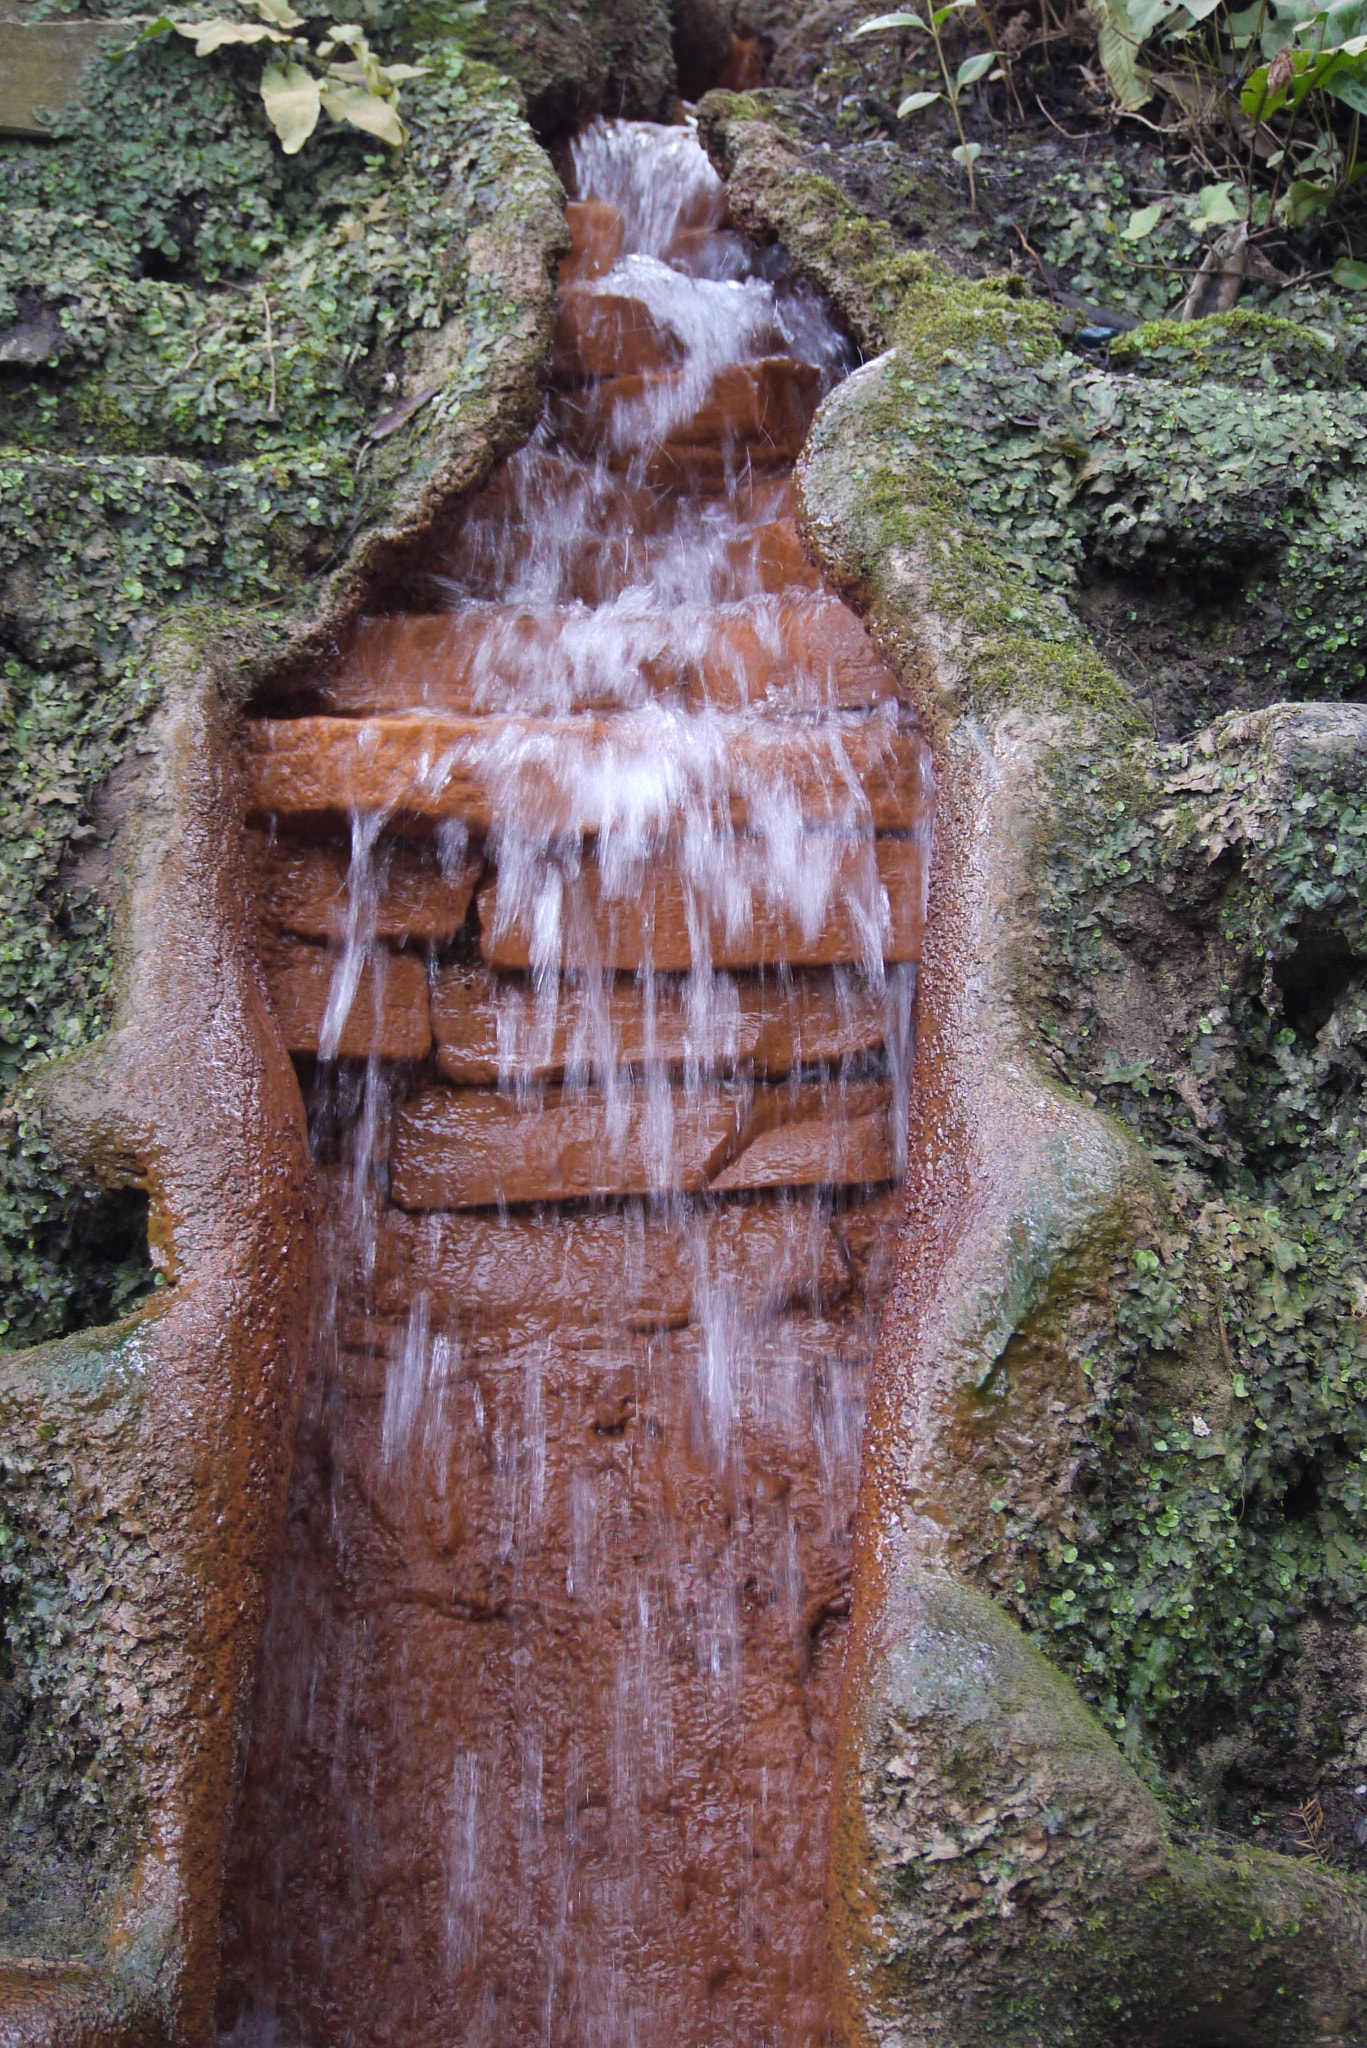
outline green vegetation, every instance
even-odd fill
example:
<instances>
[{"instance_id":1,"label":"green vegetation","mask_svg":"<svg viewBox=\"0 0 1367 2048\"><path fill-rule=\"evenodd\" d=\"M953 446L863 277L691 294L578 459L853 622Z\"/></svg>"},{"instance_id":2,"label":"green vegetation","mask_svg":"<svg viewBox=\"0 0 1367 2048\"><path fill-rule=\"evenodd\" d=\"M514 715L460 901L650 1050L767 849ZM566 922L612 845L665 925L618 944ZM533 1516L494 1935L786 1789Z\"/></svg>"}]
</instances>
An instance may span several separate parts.
<instances>
[{"instance_id":1,"label":"green vegetation","mask_svg":"<svg viewBox=\"0 0 1367 2048\"><path fill-rule=\"evenodd\" d=\"M0 860L0 1074L11 1094L0 1138L0 1342L30 1343L116 1312L152 1281L129 1207L98 1202L56 1166L22 1080L32 1065L91 1039L108 1025L112 965L109 905L82 876L101 830L92 803L157 703L154 636L171 607L205 612L215 644L260 653L316 607L325 577L370 529L391 519L406 470L423 471L419 451L487 397L490 361L523 312L465 262L468 235L510 203L546 209L553 185L502 82L446 40L414 47L426 74L411 81L411 140L396 154L346 126L329 127L296 162L286 159L265 115L250 48L198 61L184 40L170 36L114 52L93 71L85 105L52 120L52 142L6 149L7 235L0 257L0 325L19 361L0 385L0 648L6 656L0 725L7 844ZM441 329L443 370L415 391L423 346ZM369 28L388 56L399 10L368 9Z\"/></svg>"},{"instance_id":2,"label":"green vegetation","mask_svg":"<svg viewBox=\"0 0 1367 2048\"><path fill-rule=\"evenodd\" d=\"M1367 1105L1367 975L1367 808L1351 777L1283 782L1253 748L1228 735L1217 752L1165 749L1151 772L1092 756L1057 768L1071 829L1052 840L1045 916L1052 949L1040 968L1039 1049L1064 1077L1122 1117L1166 1171L1173 1206L1159 1233L1124 1262L1114 1319L1099 1321L1082 1349L1091 1392L1075 1512L1060 1527L1017 1513L1009 1480L996 1507L1022 1577L1003 1566L999 1590L1125 1740L1177 1759L1199 1738L1248 1721L1260 1748L1285 1749L1296 1735L1296 1689L1271 1683L1298 1651L1297 1628L1313 1610L1367 1620ZM1194 1027L1180 1043L1130 1042L1107 1008L1106 980L1151 952L1156 904L1175 935L1217 916L1221 948ZM1317 1736L1336 1746L1337 1724Z\"/></svg>"}]
</instances>

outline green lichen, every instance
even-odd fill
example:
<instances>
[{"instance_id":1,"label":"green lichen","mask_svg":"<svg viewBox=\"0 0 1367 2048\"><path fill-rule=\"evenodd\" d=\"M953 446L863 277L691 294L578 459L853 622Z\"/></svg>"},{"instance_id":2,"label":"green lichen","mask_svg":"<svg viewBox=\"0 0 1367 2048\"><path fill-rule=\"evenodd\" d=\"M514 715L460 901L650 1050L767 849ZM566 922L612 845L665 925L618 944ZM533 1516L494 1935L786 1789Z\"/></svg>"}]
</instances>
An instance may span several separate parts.
<instances>
[{"instance_id":1,"label":"green lichen","mask_svg":"<svg viewBox=\"0 0 1367 2048\"><path fill-rule=\"evenodd\" d=\"M1172 1211L1121 1266L1113 1317L1099 1319L1079 1349L1091 1396L1077 1435L1080 1478L1063 1513L1032 1519L1015 1475L1001 1481L999 1590L1127 1743L1176 1761L1222 1730L1250 1727L1256 1750L1275 1759L1301 1741L1294 1663L1308 1614L1357 1625L1367 1614L1367 1077L1367 811L1351 777L1276 777L1259 751L1230 741L1215 751L1174 747L1123 780L1095 754L1059 767L1057 796L1070 822L1051 842L1037 1008L1042 1053L1071 1083L1118 1114L1168 1175ZM1173 952L1214 923L1219 942L1191 996L1199 1011L1161 1043L1126 1025L1105 984L1146 959L1162 930ZM1313 1739L1330 1750L1343 1739L1336 1719Z\"/></svg>"},{"instance_id":2,"label":"green lichen","mask_svg":"<svg viewBox=\"0 0 1367 2048\"><path fill-rule=\"evenodd\" d=\"M153 1680L153 1655L121 1604L137 1581L156 1568L128 1478L142 1392L135 1327L93 1345L77 1339L0 1372L0 1613L0 1828L6 1842L0 1900L0 1948L64 1960L100 1952L100 1903L132 1861L141 1807L136 1757ZM100 1483L90 1484L97 1457Z\"/></svg>"}]
</instances>

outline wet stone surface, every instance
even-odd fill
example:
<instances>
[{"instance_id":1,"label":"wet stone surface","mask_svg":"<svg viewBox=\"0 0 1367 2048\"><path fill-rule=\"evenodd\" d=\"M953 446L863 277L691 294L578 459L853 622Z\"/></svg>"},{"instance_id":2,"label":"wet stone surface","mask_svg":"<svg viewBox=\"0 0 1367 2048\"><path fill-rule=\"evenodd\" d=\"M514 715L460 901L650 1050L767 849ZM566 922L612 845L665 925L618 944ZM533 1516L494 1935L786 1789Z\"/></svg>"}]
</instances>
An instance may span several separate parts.
<instances>
[{"instance_id":1,"label":"wet stone surface","mask_svg":"<svg viewBox=\"0 0 1367 2048\"><path fill-rule=\"evenodd\" d=\"M411 609L366 619L334 665L250 723L245 745L262 962L306 1091L325 1200L326 1285L228 1875L219 2038L284 2048L383 2044L818 2044L830 2036L824 1918L827 1800L849 1590L850 1538L875 1317L896 1231L932 799L928 749L870 641L801 555L789 471L813 409L850 361L818 300L724 223L724 195L689 130L596 123L578 139L552 393L535 437L465 509Z\"/></svg>"}]
</instances>

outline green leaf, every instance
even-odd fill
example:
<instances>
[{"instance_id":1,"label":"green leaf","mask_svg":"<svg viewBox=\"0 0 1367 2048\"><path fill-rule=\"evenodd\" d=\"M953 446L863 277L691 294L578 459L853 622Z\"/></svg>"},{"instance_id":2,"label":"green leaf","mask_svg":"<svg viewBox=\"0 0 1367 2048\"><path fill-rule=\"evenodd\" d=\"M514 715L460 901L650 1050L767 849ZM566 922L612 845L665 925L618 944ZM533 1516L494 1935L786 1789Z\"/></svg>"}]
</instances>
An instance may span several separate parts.
<instances>
[{"instance_id":1,"label":"green leaf","mask_svg":"<svg viewBox=\"0 0 1367 2048\"><path fill-rule=\"evenodd\" d=\"M951 14L964 8L976 6L978 0L948 0L948 4L942 6L933 12L931 16L932 27L938 29Z\"/></svg>"},{"instance_id":2,"label":"green leaf","mask_svg":"<svg viewBox=\"0 0 1367 2048\"><path fill-rule=\"evenodd\" d=\"M1342 258L1335 265L1332 272L1333 281L1344 288L1355 291L1367 290L1367 262L1354 259Z\"/></svg>"},{"instance_id":3,"label":"green leaf","mask_svg":"<svg viewBox=\"0 0 1367 2048\"><path fill-rule=\"evenodd\" d=\"M910 12L901 11L866 19L851 33L855 37L876 33L916 29L925 31L926 25L920 16Z\"/></svg>"},{"instance_id":4,"label":"green leaf","mask_svg":"<svg viewBox=\"0 0 1367 2048\"><path fill-rule=\"evenodd\" d=\"M1161 202L1132 212L1125 228L1121 230L1121 237L1129 241L1140 241L1149 235L1162 217L1163 209Z\"/></svg>"},{"instance_id":5,"label":"green leaf","mask_svg":"<svg viewBox=\"0 0 1367 2048\"><path fill-rule=\"evenodd\" d=\"M1285 217L1288 226L1295 228L1327 210L1334 196L1333 187L1306 180L1295 180L1285 196Z\"/></svg>"},{"instance_id":6,"label":"green leaf","mask_svg":"<svg viewBox=\"0 0 1367 2048\"><path fill-rule=\"evenodd\" d=\"M152 21L141 33L137 40L144 41L161 38L177 29L177 25L169 17L161 16Z\"/></svg>"},{"instance_id":7,"label":"green leaf","mask_svg":"<svg viewBox=\"0 0 1367 2048\"><path fill-rule=\"evenodd\" d=\"M951 155L954 160L970 167L981 156L982 144L974 142L957 146L951 151Z\"/></svg>"},{"instance_id":8,"label":"green leaf","mask_svg":"<svg viewBox=\"0 0 1367 2048\"><path fill-rule=\"evenodd\" d=\"M990 51L969 56L959 65L956 78L957 86L961 89L974 83L988 72L996 61L995 53Z\"/></svg>"},{"instance_id":9,"label":"green leaf","mask_svg":"<svg viewBox=\"0 0 1367 2048\"><path fill-rule=\"evenodd\" d=\"M353 125L396 148L402 147L406 139L406 130L392 103L357 85L327 85L322 92L322 104L332 119Z\"/></svg>"},{"instance_id":10,"label":"green leaf","mask_svg":"<svg viewBox=\"0 0 1367 2048\"><path fill-rule=\"evenodd\" d=\"M1349 106L1357 113L1367 113L1367 79L1345 71L1334 76L1326 84L1326 91Z\"/></svg>"},{"instance_id":11,"label":"green leaf","mask_svg":"<svg viewBox=\"0 0 1367 2048\"><path fill-rule=\"evenodd\" d=\"M279 138L285 155L296 155L316 127L322 105L318 79L301 64L291 63L286 65L270 64L263 71L260 88L268 117Z\"/></svg>"},{"instance_id":12,"label":"green leaf","mask_svg":"<svg viewBox=\"0 0 1367 2048\"><path fill-rule=\"evenodd\" d=\"M1216 7L1220 4L1220 0L1181 0L1182 8L1197 22L1204 20L1215 11Z\"/></svg>"},{"instance_id":13,"label":"green leaf","mask_svg":"<svg viewBox=\"0 0 1367 2048\"><path fill-rule=\"evenodd\" d=\"M1142 45L1152 34L1178 10L1180 0L1132 0L1128 12L1128 24L1138 44Z\"/></svg>"},{"instance_id":14,"label":"green leaf","mask_svg":"<svg viewBox=\"0 0 1367 2048\"><path fill-rule=\"evenodd\" d=\"M267 25L217 19L196 23L173 23L176 32L195 43L195 54L201 58L226 45L250 45L266 40L277 42L289 41L282 31Z\"/></svg>"},{"instance_id":15,"label":"green leaf","mask_svg":"<svg viewBox=\"0 0 1367 2048\"><path fill-rule=\"evenodd\" d=\"M918 91L909 95L902 101L897 110L897 116L899 120L942 98L942 94L936 91Z\"/></svg>"},{"instance_id":16,"label":"green leaf","mask_svg":"<svg viewBox=\"0 0 1367 2048\"><path fill-rule=\"evenodd\" d=\"M296 14L285 0L251 0L252 6L265 20L285 29L291 29L301 25L306 17Z\"/></svg>"},{"instance_id":17,"label":"green leaf","mask_svg":"<svg viewBox=\"0 0 1367 2048\"><path fill-rule=\"evenodd\" d=\"M1153 89L1150 75L1139 59L1140 38L1135 31L1126 0L1089 0L1089 9L1098 23L1098 47L1103 67L1120 107L1127 112L1135 112L1151 99Z\"/></svg>"},{"instance_id":18,"label":"green leaf","mask_svg":"<svg viewBox=\"0 0 1367 2048\"><path fill-rule=\"evenodd\" d=\"M378 66L381 78L391 83L397 83L431 75L432 67L425 65L416 65L403 63Z\"/></svg>"},{"instance_id":19,"label":"green leaf","mask_svg":"<svg viewBox=\"0 0 1367 2048\"><path fill-rule=\"evenodd\" d=\"M1241 200L1236 198L1232 180L1202 187L1196 195L1195 224L1200 227L1232 224L1242 219L1246 209Z\"/></svg>"}]
</instances>

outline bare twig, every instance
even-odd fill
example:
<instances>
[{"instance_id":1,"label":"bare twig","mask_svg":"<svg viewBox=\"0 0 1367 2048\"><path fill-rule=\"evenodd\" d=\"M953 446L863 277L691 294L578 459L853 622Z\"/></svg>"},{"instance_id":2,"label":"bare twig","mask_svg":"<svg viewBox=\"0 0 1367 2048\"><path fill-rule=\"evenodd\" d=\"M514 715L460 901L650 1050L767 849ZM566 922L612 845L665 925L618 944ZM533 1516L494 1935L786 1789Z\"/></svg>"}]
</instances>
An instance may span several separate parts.
<instances>
[{"instance_id":1,"label":"bare twig","mask_svg":"<svg viewBox=\"0 0 1367 2048\"><path fill-rule=\"evenodd\" d=\"M273 339L272 319L268 296L263 286L261 293L265 319L265 346L269 371L269 390L268 417L275 418L277 411L277 389L276 366Z\"/></svg>"}]
</instances>

